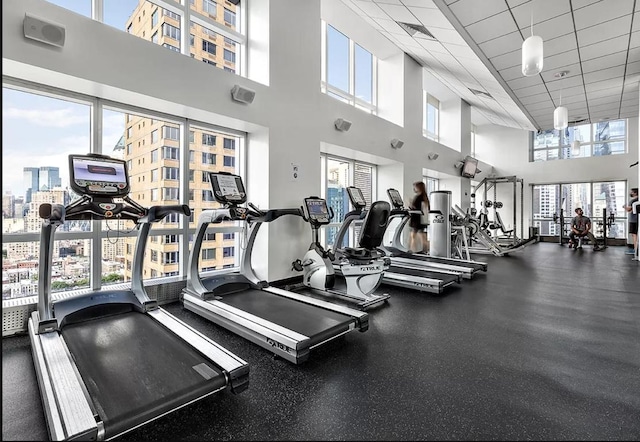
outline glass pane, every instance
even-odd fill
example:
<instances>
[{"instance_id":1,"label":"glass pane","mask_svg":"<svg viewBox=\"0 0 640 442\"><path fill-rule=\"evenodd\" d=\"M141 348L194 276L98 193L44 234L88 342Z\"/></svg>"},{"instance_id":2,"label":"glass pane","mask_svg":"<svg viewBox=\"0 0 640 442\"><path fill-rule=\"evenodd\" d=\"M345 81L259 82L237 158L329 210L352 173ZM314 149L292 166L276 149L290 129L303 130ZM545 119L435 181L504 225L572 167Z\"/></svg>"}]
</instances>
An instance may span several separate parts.
<instances>
[{"instance_id":1,"label":"glass pane","mask_svg":"<svg viewBox=\"0 0 640 442\"><path fill-rule=\"evenodd\" d=\"M591 125L587 124L587 125L572 126L567 128L567 134L565 138L564 144L571 144L575 139L583 143L591 143Z\"/></svg>"},{"instance_id":2,"label":"glass pane","mask_svg":"<svg viewBox=\"0 0 640 442\"><path fill-rule=\"evenodd\" d=\"M427 104L427 120L426 127L427 133L433 136L438 136L438 115L439 111L437 107L436 107L431 104Z\"/></svg>"},{"instance_id":3,"label":"glass pane","mask_svg":"<svg viewBox=\"0 0 640 442\"><path fill-rule=\"evenodd\" d=\"M181 15L160 7L149 1L127 0L107 0L104 6L105 23L134 35L162 46L176 52L180 52L181 44Z\"/></svg>"},{"instance_id":4,"label":"glass pane","mask_svg":"<svg viewBox=\"0 0 640 442\"><path fill-rule=\"evenodd\" d=\"M193 209L194 215L189 227L196 228L198 218L203 210L221 207L214 199L208 173L222 171L233 173L237 173L237 150L235 146L239 144L239 139L231 135L212 131L201 127L191 126L190 130L194 132L194 143L190 144L190 149L194 151L194 161L190 166L194 173L194 181L190 183L189 188L194 191L194 201L189 203ZM205 271L224 268L227 264L235 264L237 252L236 247L236 235L208 233L203 241L199 263L200 271ZM225 223L225 225L235 225L232 223Z\"/></svg>"},{"instance_id":5,"label":"glass pane","mask_svg":"<svg viewBox=\"0 0 640 442\"><path fill-rule=\"evenodd\" d=\"M559 131L553 130L549 130L545 131L539 131L534 138L534 142L533 144L534 148L540 148L552 146L559 146L560 142L559 137Z\"/></svg>"},{"instance_id":6,"label":"glass pane","mask_svg":"<svg viewBox=\"0 0 640 442\"><path fill-rule=\"evenodd\" d=\"M547 157L547 151L545 150L536 150L538 151L534 151L533 156L534 161L546 161Z\"/></svg>"},{"instance_id":7,"label":"glass pane","mask_svg":"<svg viewBox=\"0 0 640 442\"><path fill-rule=\"evenodd\" d=\"M611 142L599 144L594 144L593 146L594 152L594 156L601 156L615 154L621 154L625 153L625 141L618 141L616 142Z\"/></svg>"},{"instance_id":8,"label":"glass pane","mask_svg":"<svg viewBox=\"0 0 640 442\"><path fill-rule=\"evenodd\" d=\"M349 83L349 39L344 35L331 26L327 26L327 78L328 84L343 91L350 92Z\"/></svg>"},{"instance_id":9,"label":"glass pane","mask_svg":"<svg viewBox=\"0 0 640 442\"><path fill-rule=\"evenodd\" d=\"M619 140L626 138L626 124L625 120L618 120L614 121L606 121L597 123L593 125L595 137L595 141Z\"/></svg>"},{"instance_id":10,"label":"glass pane","mask_svg":"<svg viewBox=\"0 0 640 442\"><path fill-rule=\"evenodd\" d=\"M346 188L349 184L350 166L349 162L329 158L327 164L327 203L334 213L333 223L337 224L343 221L345 214L349 212L350 204ZM337 234L337 228L327 227L327 247L333 247L335 243L335 238ZM348 238L345 238L345 243L342 245L348 245Z\"/></svg>"},{"instance_id":11,"label":"glass pane","mask_svg":"<svg viewBox=\"0 0 640 442\"><path fill-rule=\"evenodd\" d=\"M3 210L9 212L9 219L3 219L3 232L39 232L41 228L41 220L39 216L39 206L43 203L67 204L76 196L69 189L68 154L86 153L90 151L90 122L91 106L9 89L3 87L3 110L2 114L3 126L3 199L7 200L3 205ZM70 221L59 228L59 231L72 230L90 230L90 224L84 221ZM24 135L46 133L46 143L33 143L33 138Z\"/></svg>"},{"instance_id":12,"label":"glass pane","mask_svg":"<svg viewBox=\"0 0 640 442\"><path fill-rule=\"evenodd\" d=\"M190 30L192 38L192 45L190 49L191 57L218 68L236 73L237 62L236 55L239 47L238 43L231 39L224 37L213 30L202 26L196 23L191 22Z\"/></svg>"},{"instance_id":13,"label":"glass pane","mask_svg":"<svg viewBox=\"0 0 640 442\"><path fill-rule=\"evenodd\" d=\"M565 210L564 213L566 218L570 221L575 215L575 208L582 208L584 215L593 218L593 211L591 193L591 185L588 183L577 183L575 184L565 184L561 185L561 197L564 204L560 203Z\"/></svg>"},{"instance_id":14,"label":"glass pane","mask_svg":"<svg viewBox=\"0 0 640 442\"><path fill-rule=\"evenodd\" d=\"M39 265L39 242L9 242L3 234L3 282L2 286L3 294L3 299L9 299L30 296L37 296L38 291ZM89 287L90 281L90 240L75 240L54 241L52 257L52 267L51 292L58 292Z\"/></svg>"},{"instance_id":15,"label":"glass pane","mask_svg":"<svg viewBox=\"0 0 640 442\"><path fill-rule=\"evenodd\" d=\"M369 103L372 103L373 78L372 73L373 59L372 54L355 43L355 93L356 97Z\"/></svg>"},{"instance_id":16,"label":"glass pane","mask_svg":"<svg viewBox=\"0 0 640 442\"><path fill-rule=\"evenodd\" d=\"M91 10L91 0L48 0L49 2L70 10L77 13L87 17L91 18L92 15Z\"/></svg>"}]
</instances>

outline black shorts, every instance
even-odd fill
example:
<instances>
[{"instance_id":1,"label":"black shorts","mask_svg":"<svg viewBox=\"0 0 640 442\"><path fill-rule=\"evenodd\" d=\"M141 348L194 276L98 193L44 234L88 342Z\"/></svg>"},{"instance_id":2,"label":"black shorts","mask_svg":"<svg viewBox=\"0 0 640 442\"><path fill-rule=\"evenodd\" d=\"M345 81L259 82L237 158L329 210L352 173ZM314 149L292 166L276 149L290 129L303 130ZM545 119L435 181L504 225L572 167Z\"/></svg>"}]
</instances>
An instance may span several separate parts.
<instances>
[{"instance_id":1,"label":"black shorts","mask_svg":"<svg viewBox=\"0 0 640 442\"><path fill-rule=\"evenodd\" d=\"M428 225L421 225L418 227L411 227L411 230L417 233L424 232L426 233L428 228Z\"/></svg>"},{"instance_id":2,"label":"black shorts","mask_svg":"<svg viewBox=\"0 0 640 442\"><path fill-rule=\"evenodd\" d=\"M638 232L638 223L636 222L630 222L629 225L629 233L633 234L637 234Z\"/></svg>"}]
</instances>

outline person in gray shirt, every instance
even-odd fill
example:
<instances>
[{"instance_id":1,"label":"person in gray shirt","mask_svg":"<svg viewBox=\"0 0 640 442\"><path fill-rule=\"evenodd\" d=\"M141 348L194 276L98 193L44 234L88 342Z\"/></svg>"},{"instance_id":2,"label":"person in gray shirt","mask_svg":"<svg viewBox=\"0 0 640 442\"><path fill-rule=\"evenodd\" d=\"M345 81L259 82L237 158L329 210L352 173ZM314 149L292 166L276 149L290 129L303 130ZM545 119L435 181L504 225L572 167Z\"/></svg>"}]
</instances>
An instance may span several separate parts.
<instances>
[{"instance_id":1,"label":"person in gray shirt","mask_svg":"<svg viewBox=\"0 0 640 442\"><path fill-rule=\"evenodd\" d=\"M573 249L582 248L581 246L578 246L578 238L587 236L593 245L593 250L596 251L601 250L597 243L597 240L591 231L591 221L589 217L583 216L583 212L581 208L576 208L575 210L576 216L573 218L571 223L570 244L572 244Z\"/></svg>"},{"instance_id":2,"label":"person in gray shirt","mask_svg":"<svg viewBox=\"0 0 640 442\"><path fill-rule=\"evenodd\" d=\"M627 211L629 231L631 235L632 243L628 249L627 254L635 254L635 248L638 247L637 241L638 225L638 215L633 212L633 204L638 201L638 188L632 188L630 192L630 199L628 205L624 205L623 208Z\"/></svg>"}]
</instances>

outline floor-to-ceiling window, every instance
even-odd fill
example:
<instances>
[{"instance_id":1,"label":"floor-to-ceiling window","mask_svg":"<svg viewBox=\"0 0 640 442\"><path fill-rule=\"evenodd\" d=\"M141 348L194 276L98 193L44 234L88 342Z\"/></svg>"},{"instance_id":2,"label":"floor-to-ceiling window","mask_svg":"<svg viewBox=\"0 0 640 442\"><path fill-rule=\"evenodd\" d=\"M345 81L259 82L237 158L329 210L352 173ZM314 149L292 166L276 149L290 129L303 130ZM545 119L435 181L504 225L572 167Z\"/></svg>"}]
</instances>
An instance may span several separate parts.
<instances>
[{"instance_id":1,"label":"floor-to-ceiling window","mask_svg":"<svg viewBox=\"0 0 640 442\"><path fill-rule=\"evenodd\" d=\"M376 196L376 188L377 170L375 165L328 155L321 155L322 185L323 196L326 200L334 215L332 221L321 233L321 239L325 246L332 248L336 247L335 240L341 224L346 214L353 209L350 202L346 188L350 186L358 187L362 191L368 208ZM359 226L353 226L345 237L344 242L341 246L352 246L359 233Z\"/></svg>"},{"instance_id":2,"label":"floor-to-ceiling window","mask_svg":"<svg viewBox=\"0 0 640 442\"><path fill-rule=\"evenodd\" d=\"M605 223L607 227L607 238L626 238L626 216L622 206L625 202L626 193L626 181L613 181L611 182L572 183L533 185L533 225L538 227L540 236L558 236L562 227L564 230L564 235L568 235L568 228L577 208L582 208L585 215L592 219L592 230L597 237L603 234ZM559 220L561 209L564 217L564 226L561 226Z\"/></svg>"},{"instance_id":3,"label":"floor-to-ceiling window","mask_svg":"<svg viewBox=\"0 0 640 442\"><path fill-rule=\"evenodd\" d=\"M125 160L128 169L132 199L144 207L155 205L188 204L192 210L191 220L173 214L153 226L144 260L144 280L177 275L184 270L195 222L202 209L215 207L206 172L219 171L242 172L244 133L131 107L123 103L114 103L8 79L3 88L3 282L3 299L37 295L40 220L38 206L44 202L66 204L78 197L69 188L68 154L98 153ZM54 247L52 291L60 291L130 281L136 230L132 222L111 220L100 223L85 221L68 221L58 230ZM240 251L233 228L227 233L207 236L200 262L201 270L222 269L236 264Z\"/></svg>"}]
</instances>

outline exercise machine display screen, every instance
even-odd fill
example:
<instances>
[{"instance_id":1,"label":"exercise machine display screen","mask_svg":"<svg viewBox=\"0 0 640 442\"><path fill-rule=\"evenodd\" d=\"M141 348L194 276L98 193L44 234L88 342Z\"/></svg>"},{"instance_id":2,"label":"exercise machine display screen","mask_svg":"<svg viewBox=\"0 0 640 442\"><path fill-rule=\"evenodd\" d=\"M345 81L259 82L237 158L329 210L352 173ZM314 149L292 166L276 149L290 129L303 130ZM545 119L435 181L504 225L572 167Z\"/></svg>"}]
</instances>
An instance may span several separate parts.
<instances>
[{"instance_id":1,"label":"exercise machine display screen","mask_svg":"<svg viewBox=\"0 0 640 442\"><path fill-rule=\"evenodd\" d=\"M246 202L246 191L240 176L232 174L220 172L211 172L209 176L212 187L212 190L215 200L222 204L241 204Z\"/></svg>"},{"instance_id":2,"label":"exercise machine display screen","mask_svg":"<svg viewBox=\"0 0 640 442\"><path fill-rule=\"evenodd\" d=\"M305 198L305 204L309 220L320 224L329 223L329 211L326 202L327 201L323 199L309 198Z\"/></svg>"},{"instance_id":3,"label":"exercise machine display screen","mask_svg":"<svg viewBox=\"0 0 640 442\"><path fill-rule=\"evenodd\" d=\"M72 189L78 193L84 195L115 197L121 197L126 196L129 192L129 183L126 162L122 160L100 155L69 155L70 167L70 184Z\"/></svg>"},{"instance_id":4,"label":"exercise machine display screen","mask_svg":"<svg viewBox=\"0 0 640 442\"><path fill-rule=\"evenodd\" d=\"M400 194L398 190L394 189L388 189L388 194L392 204L397 208L400 208L404 206L404 203Z\"/></svg>"},{"instance_id":5,"label":"exercise machine display screen","mask_svg":"<svg viewBox=\"0 0 640 442\"><path fill-rule=\"evenodd\" d=\"M360 188L350 186L347 189L348 192L353 205L358 208L362 208L366 206L366 201Z\"/></svg>"}]
</instances>

